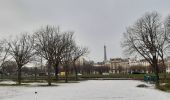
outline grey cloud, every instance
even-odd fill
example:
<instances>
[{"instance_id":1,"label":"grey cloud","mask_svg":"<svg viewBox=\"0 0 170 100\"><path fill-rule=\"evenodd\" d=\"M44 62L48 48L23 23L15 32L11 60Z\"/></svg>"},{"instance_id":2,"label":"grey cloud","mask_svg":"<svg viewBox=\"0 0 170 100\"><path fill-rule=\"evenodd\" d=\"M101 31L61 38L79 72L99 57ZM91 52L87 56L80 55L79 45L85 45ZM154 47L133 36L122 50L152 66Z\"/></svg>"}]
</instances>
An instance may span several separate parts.
<instances>
[{"instance_id":1,"label":"grey cloud","mask_svg":"<svg viewBox=\"0 0 170 100\"><path fill-rule=\"evenodd\" d=\"M113 57L122 57L122 50L120 46L120 42L122 37L122 33L124 32L126 27L133 24L136 20L146 12L155 10L159 12L164 16L168 15L170 6L169 7L170 1L168 0L163 0L165 1L159 0L1 0L0 3L0 36L6 37L12 34L14 35L24 31L32 32L43 25L49 24L58 26L59 25L63 31L66 30L71 30L75 31L75 37L79 44L83 45L88 46L91 51L89 58L96 61L103 61L103 45L106 44L107 46L107 50L108 58Z\"/></svg>"}]
</instances>

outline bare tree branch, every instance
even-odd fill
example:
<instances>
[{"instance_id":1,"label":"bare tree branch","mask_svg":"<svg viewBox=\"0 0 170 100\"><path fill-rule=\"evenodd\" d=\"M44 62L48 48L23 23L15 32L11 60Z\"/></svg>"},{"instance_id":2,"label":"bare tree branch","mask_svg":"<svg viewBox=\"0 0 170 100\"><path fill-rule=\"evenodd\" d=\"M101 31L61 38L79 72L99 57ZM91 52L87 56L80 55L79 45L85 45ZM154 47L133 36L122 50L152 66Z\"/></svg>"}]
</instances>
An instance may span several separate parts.
<instances>
[{"instance_id":1,"label":"bare tree branch","mask_svg":"<svg viewBox=\"0 0 170 100\"><path fill-rule=\"evenodd\" d=\"M34 43L34 41L30 35L26 34L20 34L22 35L18 38L8 43L9 47L10 47L9 52L9 53L13 58L16 62L18 69L18 83L21 84L21 68L26 64L32 61L33 59L34 54L35 56L35 52L33 47Z\"/></svg>"}]
</instances>

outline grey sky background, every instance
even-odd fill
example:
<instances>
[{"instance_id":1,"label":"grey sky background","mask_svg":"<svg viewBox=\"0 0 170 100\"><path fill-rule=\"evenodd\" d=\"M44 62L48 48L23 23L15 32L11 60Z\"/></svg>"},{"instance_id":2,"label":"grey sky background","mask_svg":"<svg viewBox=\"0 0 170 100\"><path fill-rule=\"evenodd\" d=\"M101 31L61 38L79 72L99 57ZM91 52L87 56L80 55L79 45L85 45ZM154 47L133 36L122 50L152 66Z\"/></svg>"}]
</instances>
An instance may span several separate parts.
<instances>
[{"instance_id":1,"label":"grey sky background","mask_svg":"<svg viewBox=\"0 0 170 100\"><path fill-rule=\"evenodd\" d=\"M157 11L164 17L170 14L170 0L0 0L0 38L7 38L13 36L22 32L29 32L31 33L43 26L48 24L49 25L60 26L61 31L65 31L70 30L75 32L75 38L78 44L89 47L90 53L87 58L91 60L98 61L103 61L104 54L103 49L104 43L107 47L107 58L109 59L113 57L124 57L120 43L122 38L122 34L126 29L130 25L131 25L140 17L146 12Z\"/></svg>"}]
</instances>

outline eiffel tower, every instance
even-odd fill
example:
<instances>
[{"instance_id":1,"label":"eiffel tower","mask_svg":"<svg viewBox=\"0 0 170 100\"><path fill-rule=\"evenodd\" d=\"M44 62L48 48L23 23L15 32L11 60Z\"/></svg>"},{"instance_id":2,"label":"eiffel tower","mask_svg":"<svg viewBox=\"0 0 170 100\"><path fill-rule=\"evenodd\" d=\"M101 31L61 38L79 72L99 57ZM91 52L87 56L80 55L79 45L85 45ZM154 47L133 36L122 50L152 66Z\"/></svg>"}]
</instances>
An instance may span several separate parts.
<instances>
[{"instance_id":1,"label":"eiffel tower","mask_svg":"<svg viewBox=\"0 0 170 100\"><path fill-rule=\"evenodd\" d=\"M104 45L104 63L108 62L107 61L107 56L106 49L106 45Z\"/></svg>"}]
</instances>

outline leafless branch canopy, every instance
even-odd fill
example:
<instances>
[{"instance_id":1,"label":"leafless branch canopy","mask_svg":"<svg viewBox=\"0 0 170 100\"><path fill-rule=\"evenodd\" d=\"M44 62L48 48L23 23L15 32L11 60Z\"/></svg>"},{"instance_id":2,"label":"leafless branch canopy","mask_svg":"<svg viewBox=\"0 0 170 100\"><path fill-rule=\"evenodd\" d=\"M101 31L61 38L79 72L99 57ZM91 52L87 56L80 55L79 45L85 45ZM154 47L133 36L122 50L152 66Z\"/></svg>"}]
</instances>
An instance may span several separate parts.
<instances>
[{"instance_id":1,"label":"leafless branch canopy","mask_svg":"<svg viewBox=\"0 0 170 100\"><path fill-rule=\"evenodd\" d=\"M15 60L18 66L22 67L24 65L33 60L33 57L35 53L35 51L33 47L34 47L34 41L30 35L26 34L21 34L21 37L18 38L8 43L8 44L10 48L9 53Z\"/></svg>"},{"instance_id":2,"label":"leafless branch canopy","mask_svg":"<svg viewBox=\"0 0 170 100\"><path fill-rule=\"evenodd\" d=\"M83 56L89 53L88 48L86 47L81 47L77 46L73 49L72 58L73 62L74 62L82 56Z\"/></svg>"},{"instance_id":3,"label":"leafless branch canopy","mask_svg":"<svg viewBox=\"0 0 170 100\"><path fill-rule=\"evenodd\" d=\"M123 47L125 52L129 54L133 54L136 53L142 56L143 57L152 65L154 52L157 56L157 59L160 54L161 50L165 49L166 48L165 43L165 29L163 25L163 24L160 19L160 15L156 12L151 12L153 13L146 13L143 17L138 20L137 21L134 25L126 29L128 30L124 33L124 41L122 43L122 47Z\"/></svg>"}]
</instances>

